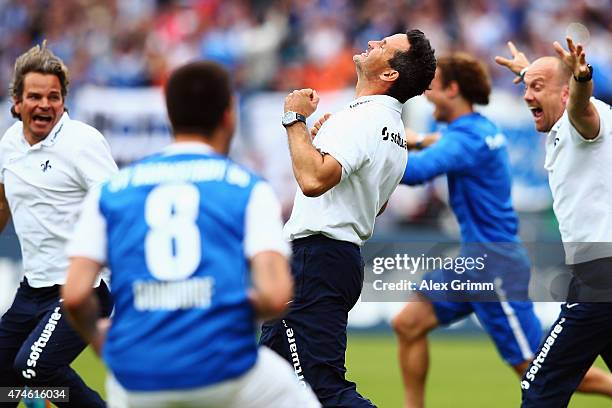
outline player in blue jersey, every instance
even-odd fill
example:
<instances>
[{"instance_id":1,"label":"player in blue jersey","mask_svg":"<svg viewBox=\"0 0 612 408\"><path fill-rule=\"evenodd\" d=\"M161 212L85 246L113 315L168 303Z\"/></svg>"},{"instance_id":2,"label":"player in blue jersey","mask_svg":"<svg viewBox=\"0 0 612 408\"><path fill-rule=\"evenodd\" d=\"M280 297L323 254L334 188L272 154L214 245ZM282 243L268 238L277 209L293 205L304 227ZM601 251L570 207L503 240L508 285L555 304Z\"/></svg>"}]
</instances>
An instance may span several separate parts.
<instances>
[{"instance_id":1,"label":"player in blue jersey","mask_svg":"<svg viewBox=\"0 0 612 408\"><path fill-rule=\"evenodd\" d=\"M541 327L527 294L530 269L529 259L518 238L518 220L511 203L511 175L504 137L495 124L474 110L474 104L487 105L491 88L488 74L483 64L466 54L455 54L450 56L439 58L435 77L426 96L435 106L434 116L436 120L448 123L448 127L439 135L432 135L422 140L412 138L408 145L414 147L419 143L431 146L410 156L402 183L410 185L420 184L443 174L447 175L451 207L460 225L463 253L486 250L490 253L486 268L487 277L501 279L494 298L480 298L476 293L467 293L460 303L439 298L436 293L421 293L398 314L392 322L399 339L399 357L403 376L406 407L423 407L425 384L428 367L428 352L427 333L439 326L444 326L475 313L484 328L491 337L503 359L521 376L538 348L542 335ZM581 391L612 395L612 377L600 370L591 367L581 385ZM438 271L425 276L440 283L449 277Z\"/></svg>"},{"instance_id":2,"label":"player in blue jersey","mask_svg":"<svg viewBox=\"0 0 612 408\"><path fill-rule=\"evenodd\" d=\"M227 156L236 121L229 76L219 65L207 62L197 62L181 67L171 75L166 88L166 103L176 142L161 152L124 169L87 198L68 251L71 263L63 293L65 307L79 333L101 351L111 373L107 382L109 406L114 407L287 407L320 407L311 389L298 382L289 364L265 347L257 348L255 319L277 316L284 311L293 291L287 258L291 250L282 237L280 207L269 185L254 174L230 160ZM92 295L91 284L106 263L111 271L115 313L106 336L107 323L97 324L97 302ZM251 269L252 290L248 279Z\"/></svg>"}]
</instances>

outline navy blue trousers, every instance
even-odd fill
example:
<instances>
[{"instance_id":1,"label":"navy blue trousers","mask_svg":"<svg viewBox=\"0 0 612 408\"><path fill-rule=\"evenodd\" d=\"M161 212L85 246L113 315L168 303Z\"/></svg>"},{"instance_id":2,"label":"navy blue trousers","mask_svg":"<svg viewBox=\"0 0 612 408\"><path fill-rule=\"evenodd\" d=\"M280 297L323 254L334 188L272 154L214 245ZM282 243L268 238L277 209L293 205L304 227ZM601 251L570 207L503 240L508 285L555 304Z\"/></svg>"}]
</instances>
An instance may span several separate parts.
<instances>
[{"instance_id":1,"label":"navy blue trousers","mask_svg":"<svg viewBox=\"0 0 612 408\"><path fill-rule=\"evenodd\" d=\"M106 407L105 403L97 393L86 385L70 365L87 345L71 327L61 306L59 285L43 288L31 288L25 278L18 290L13 304L0 320L0 387L20 387L24 386L39 387L69 387L69 403L55 403L60 407ZM103 281L96 291L102 310L102 316L109 316L112 310L112 300L108 289ZM0 403L1 408L16 407L18 403Z\"/></svg>"},{"instance_id":2,"label":"navy blue trousers","mask_svg":"<svg viewBox=\"0 0 612 408\"><path fill-rule=\"evenodd\" d=\"M285 317L263 325L260 343L272 349L292 364L298 378L309 383L324 407L374 407L372 403L357 392L355 383L346 380L345 356L347 341L346 333L348 314L359 298L362 288L364 275L363 264L359 247L351 243L335 240L319 235L315 235L293 241L292 273L294 278L294 298Z\"/></svg>"},{"instance_id":3,"label":"navy blue trousers","mask_svg":"<svg viewBox=\"0 0 612 408\"><path fill-rule=\"evenodd\" d=\"M561 307L560 315L544 339L531 364L523 376L521 383L522 393L522 408L555 408L567 406L573 393L597 357L601 355L610 370L612 366L612 300L599 296L608 302L594 302L582 301L596 299L597 285L601 288L601 292L609 295L609 285L601 280L612 275L612 258L604 258L577 265L572 266L574 277L571 282L568 296L570 300Z\"/></svg>"}]
</instances>

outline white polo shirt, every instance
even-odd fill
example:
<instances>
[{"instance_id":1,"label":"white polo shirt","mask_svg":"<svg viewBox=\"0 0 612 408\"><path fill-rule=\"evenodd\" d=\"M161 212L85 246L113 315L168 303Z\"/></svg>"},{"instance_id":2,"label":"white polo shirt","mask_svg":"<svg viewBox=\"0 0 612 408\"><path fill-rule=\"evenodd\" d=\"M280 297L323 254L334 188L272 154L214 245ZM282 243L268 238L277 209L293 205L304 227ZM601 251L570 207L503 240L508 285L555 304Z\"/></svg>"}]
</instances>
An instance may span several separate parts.
<instances>
[{"instance_id":1,"label":"white polo shirt","mask_svg":"<svg viewBox=\"0 0 612 408\"><path fill-rule=\"evenodd\" d=\"M313 142L318 151L332 155L342 166L342 176L340 182L321 196L312 198L306 197L298 187L295 197L292 214L284 229L285 235L290 241L296 239L319 233L334 239L351 242L360 245L372 235L376 216L399 183L405 171L407 160L406 138L401 115L403 105L394 98L384 95L362 96L352 102L343 110L333 115L322 126Z\"/></svg>"},{"instance_id":2,"label":"white polo shirt","mask_svg":"<svg viewBox=\"0 0 612 408\"><path fill-rule=\"evenodd\" d=\"M0 183L4 185L6 195L15 228L21 247L24 272L30 286L38 288L64 284L69 261L65 253L65 245L71 234L87 191L93 186L105 180L118 170L112 158L109 146L102 134L92 127L70 118L65 112L60 120L44 140L30 147L23 134L23 123L19 121L9 128L0 141Z\"/></svg>"},{"instance_id":3,"label":"white polo shirt","mask_svg":"<svg viewBox=\"0 0 612 408\"><path fill-rule=\"evenodd\" d=\"M553 207L559 226L568 264L575 264L612 256L612 107L592 97L591 101L600 115L600 131L595 139L588 140L583 138L570 122L567 110L547 135L545 167L549 175L549 182L553 197Z\"/></svg>"}]
</instances>

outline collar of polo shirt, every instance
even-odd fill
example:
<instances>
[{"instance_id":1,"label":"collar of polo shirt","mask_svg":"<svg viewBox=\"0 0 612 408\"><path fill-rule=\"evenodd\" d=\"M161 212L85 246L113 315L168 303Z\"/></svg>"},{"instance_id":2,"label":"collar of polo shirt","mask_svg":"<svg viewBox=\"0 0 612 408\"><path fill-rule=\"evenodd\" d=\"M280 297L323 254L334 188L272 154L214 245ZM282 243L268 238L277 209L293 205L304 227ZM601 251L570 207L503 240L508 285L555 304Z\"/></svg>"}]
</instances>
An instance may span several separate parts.
<instances>
[{"instance_id":1,"label":"collar of polo shirt","mask_svg":"<svg viewBox=\"0 0 612 408\"><path fill-rule=\"evenodd\" d=\"M375 101L388 107L400 113L401 114L403 108L403 104L393 97L386 95L366 95L358 97L348 104L348 108L354 108L362 104L367 103L370 101Z\"/></svg>"},{"instance_id":2,"label":"collar of polo shirt","mask_svg":"<svg viewBox=\"0 0 612 408\"><path fill-rule=\"evenodd\" d=\"M62 130L65 122L69 119L68 113L64 112L62 116L50 132L45 139L31 146L29 144L25 138L24 134L22 129L22 143L25 143L31 149L38 149L44 146L47 147L54 145Z\"/></svg>"}]
</instances>

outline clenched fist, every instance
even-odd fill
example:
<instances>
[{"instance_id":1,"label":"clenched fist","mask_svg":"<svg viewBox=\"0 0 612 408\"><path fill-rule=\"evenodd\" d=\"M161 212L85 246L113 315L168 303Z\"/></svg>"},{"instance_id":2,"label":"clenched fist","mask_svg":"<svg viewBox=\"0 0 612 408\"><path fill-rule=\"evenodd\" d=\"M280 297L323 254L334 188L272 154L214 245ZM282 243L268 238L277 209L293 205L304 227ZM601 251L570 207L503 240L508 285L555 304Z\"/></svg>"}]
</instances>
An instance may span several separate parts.
<instances>
[{"instance_id":1,"label":"clenched fist","mask_svg":"<svg viewBox=\"0 0 612 408\"><path fill-rule=\"evenodd\" d=\"M290 111L298 112L308 118L316 109L319 102L319 97L315 90L308 88L304 89L296 90L288 94L285 100L284 109L285 112Z\"/></svg>"}]
</instances>

